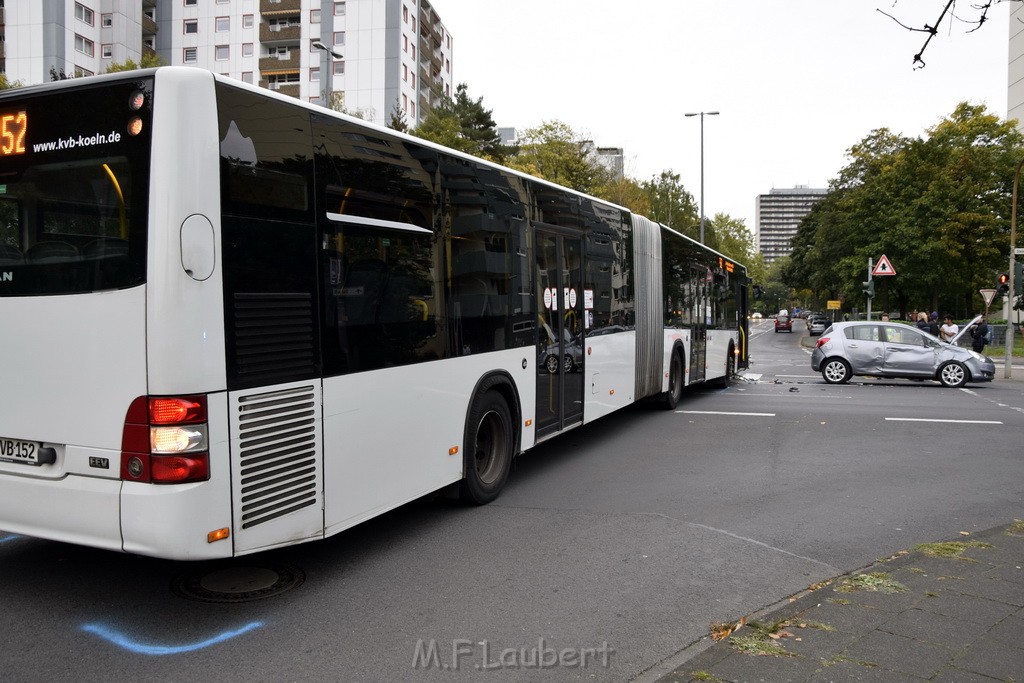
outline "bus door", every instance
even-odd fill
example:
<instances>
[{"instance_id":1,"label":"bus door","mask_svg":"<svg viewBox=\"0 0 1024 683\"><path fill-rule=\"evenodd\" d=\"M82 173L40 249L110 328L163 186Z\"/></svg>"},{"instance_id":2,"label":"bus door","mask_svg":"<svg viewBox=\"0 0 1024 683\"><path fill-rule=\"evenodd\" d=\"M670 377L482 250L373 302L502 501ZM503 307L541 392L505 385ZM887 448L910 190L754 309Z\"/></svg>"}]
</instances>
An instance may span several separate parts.
<instances>
[{"instance_id":1,"label":"bus door","mask_svg":"<svg viewBox=\"0 0 1024 683\"><path fill-rule=\"evenodd\" d=\"M689 383L703 382L706 376L707 331L711 310L711 302L709 294L711 287L711 273L706 267L691 267L691 287L693 294L694 315L691 337Z\"/></svg>"},{"instance_id":2,"label":"bus door","mask_svg":"<svg viewBox=\"0 0 1024 683\"><path fill-rule=\"evenodd\" d=\"M562 235L537 229L536 235L536 279L538 305L536 433L538 437L546 436L583 421L583 338L582 241L579 237Z\"/></svg>"}]
</instances>

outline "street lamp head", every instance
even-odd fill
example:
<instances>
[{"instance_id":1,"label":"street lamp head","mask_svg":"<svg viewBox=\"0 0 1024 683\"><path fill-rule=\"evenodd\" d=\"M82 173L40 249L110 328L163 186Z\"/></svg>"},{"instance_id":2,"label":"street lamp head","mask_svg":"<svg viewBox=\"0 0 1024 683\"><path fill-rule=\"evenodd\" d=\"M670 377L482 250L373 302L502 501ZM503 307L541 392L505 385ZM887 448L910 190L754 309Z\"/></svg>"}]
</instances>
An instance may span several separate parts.
<instances>
[{"instance_id":1,"label":"street lamp head","mask_svg":"<svg viewBox=\"0 0 1024 683\"><path fill-rule=\"evenodd\" d=\"M327 47L326 45L319 41L312 42L312 47L319 50L325 51L335 59L343 59L343 55Z\"/></svg>"},{"instance_id":2,"label":"street lamp head","mask_svg":"<svg viewBox=\"0 0 1024 683\"><path fill-rule=\"evenodd\" d=\"M718 115L721 113L718 111L709 111L705 112L703 111L701 112L694 112L684 113L684 116L687 117L710 115Z\"/></svg>"}]
</instances>

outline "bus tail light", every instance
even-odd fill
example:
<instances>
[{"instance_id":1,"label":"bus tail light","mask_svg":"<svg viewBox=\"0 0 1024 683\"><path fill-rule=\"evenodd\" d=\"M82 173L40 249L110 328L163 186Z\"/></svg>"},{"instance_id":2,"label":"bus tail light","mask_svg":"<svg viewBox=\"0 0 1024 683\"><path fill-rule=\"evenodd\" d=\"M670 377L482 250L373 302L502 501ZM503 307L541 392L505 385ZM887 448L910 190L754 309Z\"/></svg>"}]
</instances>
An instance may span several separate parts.
<instances>
[{"instance_id":1,"label":"bus tail light","mask_svg":"<svg viewBox=\"0 0 1024 683\"><path fill-rule=\"evenodd\" d=\"M206 397L202 395L176 397L139 397L132 402L126 415L122 437L121 476L123 480L149 483L170 484L209 480L209 451L207 425Z\"/></svg>"}]
</instances>

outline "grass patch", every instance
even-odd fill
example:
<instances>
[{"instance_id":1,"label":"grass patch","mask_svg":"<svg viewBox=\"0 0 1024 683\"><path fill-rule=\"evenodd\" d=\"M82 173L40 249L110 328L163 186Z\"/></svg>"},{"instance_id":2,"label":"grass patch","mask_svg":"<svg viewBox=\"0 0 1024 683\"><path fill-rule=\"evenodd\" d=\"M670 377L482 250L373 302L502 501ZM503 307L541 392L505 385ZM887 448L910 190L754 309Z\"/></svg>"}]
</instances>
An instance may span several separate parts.
<instances>
[{"instance_id":1,"label":"grass patch","mask_svg":"<svg viewBox=\"0 0 1024 683\"><path fill-rule=\"evenodd\" d=\"M772 640L763 637L758 634L746 636L732 636L729 641L731 646L738 651L746 654L760 656L795 657L794 653L789 652Z\"/></svg>"},{"instance_id":2,"label":"grass patch","mask_svg":"<svg viewBox=\"0 0 1024 683\"><path fill-rule=\"evenodd\" d=\"M1024 520L1019 520L1015 519L1013 523L1009 525L1005 531L1006 534L1011 535L1024 535Z\"/></svg>"},{"instance_id":3,"label":"grass patch","mask_svg":"<svg viewBox=\"0 0 1024 683\"><path fill-rule=\"evenodd\" d=\"M835 590L839 592L848 593L862 591L888 593L898 593L908 591L907 587L901 583L892 579L890 574L883 572L873 572L865 574L858 574L844 580Z\"/></svg>"},{"instance_id":4,"label":"grass patch","mask_svg":"<svg viewBox=\"0 0 1024 683\"><path fill-rule=\"evenodd\" d=\"M915 546L914 550L932 558L933 557L970 560L961 556L965 550L972 548L992 548L991 544L979 541L964 542L956 541L950 542L928 543Z\"/></svg>"}]
</instances>

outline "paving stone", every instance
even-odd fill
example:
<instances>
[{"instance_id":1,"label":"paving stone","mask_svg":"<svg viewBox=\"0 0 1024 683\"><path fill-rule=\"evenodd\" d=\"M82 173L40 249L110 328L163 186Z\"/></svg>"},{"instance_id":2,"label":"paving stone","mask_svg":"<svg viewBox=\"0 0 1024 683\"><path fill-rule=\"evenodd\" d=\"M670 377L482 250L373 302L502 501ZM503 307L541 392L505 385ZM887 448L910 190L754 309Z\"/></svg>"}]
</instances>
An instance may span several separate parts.
<instances>
[{"instance_id":1,"label":"paving stone","mask_svg":"<svg viewBox=\"0 0 1024 683\"><path fill-rule=\"evenodd\" d=\"M923 610L961 619L978 627L988 628L1002 621L1008 616L1017 612L1020 608L1006 603L970 595L966 595L955 590L944 590L937 593L935 597L918 603L918 608Z\"/></svg>"},{"instance_id":2,"label":"paving stone","mask_svg":"<svg viewBox=\"0 0 1024 683\"><path fill-rule=\"evenodd\" d=\"M985 631L973 625L966 624L960 619L918 609L912 609L901 613L887 622L879 630L925 642L942 645L948 648L957 649L964 647L985 635Z\"/></svg>"},{"instance_id":3,"label":"paving stone","mask_svg":"<svg viewBox=\"0 0 1024 683\"><path fill-rule=\"evenodd\" d=\"M1009 647L1005 643L989 639L980 639L965 651L958 654L950 664L955 668L1004 680L1020 680L1024 672L1024 649Z\"/></svg>"},{"instance_id":4,"label":"paving stone","mask_svg":"<svg viewBox=\"0 0 1024 683\"><path fill-rule=\"evenodd\" d=\"M841 683L858 681L888 683L919 683L925 679L881 668L876 666L872 667L850 661L831 662L824 666L820 666L813 676L808 680L812 683Z\"/></svg>"},{"instance_id":5,"label":"paving stone","mask_svg":"<svg viewBox=\"0 0 1024 683\"><path fill-rule=\"evenodd\" d=\"M802 682L808 681L820 665L817 660L804 658L749 655L741 653L736 654L723 660L707 671L720 679L739 683L769 682L767 683Z\"/></svg>"},{"instance_id":6,"label":"paving stone","mask_svg":"<svg viewBox=\"0 0 1024 683\"><path fill-rule=\"evenodd\" d=\"M842 604L831 601L827 601L820 604L812 610L806 612L801 615L810 620L828 624L839 631L848 633L861 634L868 632L884 624L896 614L871 607L867 607L856 603Z\"/></svg>"},{"instance_id":7,"label":"paving stone","mask_svg":"<svg viewBox=\"0 0 1024 683\"><path fill-rule=\"evenodd\" d=\"M1024 562L1019 562L1016 564L1004 564L995 566L987 575L990 578L1008 581L1021 585L1024 591Z\"/></svg>"},{"instance_id":8,"label":"paving stone","mask_svg":"<svg viewBox=\"0 0 1024 683\"><path fill-rule=\"evenodd\" d=\"M1014 648L1020 648L1024 647L1024 619L1014 616L1010 616L993 626L985 635L988 639L1003 643Z\"/></svg>"},{"instance_id":9,"label":"paving stone","mask_svg":"<svg viewBox=\"0 0 1024 683\"><path fill-rule=\"evenodd\" d=\"M946 666L935 677L930 680L936 683L993 683L993 678L962 670L951 666Z\"/></svg>"},{"instance_id":10,"label":"paving stone","mask_svg":"<svg viewBox=\"0 0 1024 683\"><path fill-rule=\"evenodd\" d=\"M844 653L855 660L873 662L886 669L924 678L929 678L949 662L954 655L954 651L946 647L880 631L873 631L849 646Z\"/></svg>"},{"instance_id":11,"label":"paving stone","mask_svg":"<svg viewBox=\"0 0 1024 683\"><path fill-rule=\"evenodd\" d=\"M992 578L985 578L977 580L966 582L957 586L957 590L963 593L998 601L1020 607L1024 606L1024 592L1019 584Z\"/></svg>"}]
</instances>

